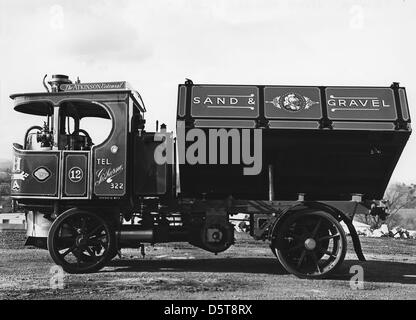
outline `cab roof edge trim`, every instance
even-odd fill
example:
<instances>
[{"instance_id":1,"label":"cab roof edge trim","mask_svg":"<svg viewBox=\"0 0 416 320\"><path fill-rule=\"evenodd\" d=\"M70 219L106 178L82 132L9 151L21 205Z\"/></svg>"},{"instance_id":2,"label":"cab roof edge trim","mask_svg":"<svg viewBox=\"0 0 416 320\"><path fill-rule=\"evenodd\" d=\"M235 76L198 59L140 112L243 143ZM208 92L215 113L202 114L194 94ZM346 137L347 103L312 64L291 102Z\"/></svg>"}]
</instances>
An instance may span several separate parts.
<instances>
[{"instance_id":1,"label":"cab roof edge trim","mask_svg":"<svg viewBox=\"0 0 416 320\"><path fill-rule=\"evenodd\" d=\"M56 96L75 95L96 94L108 94L127 93L131 93L134 91L130 90L93 90L89 91L72 91L50 92L39 92L19 93L13 94L9 96L12 100L13 99L20 97L31 96L35 97L42 96L48 97L51 96Z\"/></svg>"},{"instance_id":2,"label":"cab roof edge trim","mask_svg":"<svg viewBox=\"0 0 416 320\"><path fill-rule=\"evenodd\" d=\"M122 93L124 94L128 94L138 108L142 112L147 112L146 108L142 99L140 95L137 91L133 90L94 90L90 91L84 91L50 92L51 93L45 92L21 93L12 94L10 97L13 100L20 98L30 99L30 97L44 97L46 101L48 98L53 96L55 97L76 96L80 95L97 94L118 94ZM25 100L26 103L31 100ZM17 103L21 105L21 102Z\"/></svg>"}]
</instances>

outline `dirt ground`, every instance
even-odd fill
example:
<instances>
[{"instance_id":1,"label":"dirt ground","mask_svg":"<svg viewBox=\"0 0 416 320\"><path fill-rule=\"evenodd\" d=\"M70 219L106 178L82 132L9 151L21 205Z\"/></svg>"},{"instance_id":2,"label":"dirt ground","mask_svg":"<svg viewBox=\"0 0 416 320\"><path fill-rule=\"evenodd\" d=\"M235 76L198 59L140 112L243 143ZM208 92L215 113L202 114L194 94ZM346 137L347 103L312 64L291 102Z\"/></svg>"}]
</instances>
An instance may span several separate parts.
<instances>
[{"instance_id":1,"label":"dirt ground","mask_svg":"<svg viewBox=\"0 0 416 320\"><path fill-rule=\"evenodd\" d=\"M332 278L327 280L303 280L287 273L279 264L265 243L255 241L239 234L237 244L224 253L216 256L186 244L166 244L146 247L146 258L142 258L138 250L122 250L122 259L116 258L106 267L98 273L81 275L64 274L64 289L51 289L50 285L52 261L47 251L23 247L24 234L17 232L0 232L0 299L190 299L416 299L416 240L401 240L385 238L361 238L367 262L358 262L350 244L345 263ZM354 265L361 265L364 271L364 289L354 291L350 286L350 268Z\"/></svg>"}]
</instances>

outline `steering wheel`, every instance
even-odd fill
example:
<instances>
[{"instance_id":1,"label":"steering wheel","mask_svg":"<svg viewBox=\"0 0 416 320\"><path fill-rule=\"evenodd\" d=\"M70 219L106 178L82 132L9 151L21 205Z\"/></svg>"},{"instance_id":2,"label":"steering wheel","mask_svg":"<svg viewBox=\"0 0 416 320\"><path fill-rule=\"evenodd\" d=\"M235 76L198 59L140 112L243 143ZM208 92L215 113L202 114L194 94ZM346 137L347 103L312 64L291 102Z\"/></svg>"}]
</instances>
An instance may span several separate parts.
<instances>
[{"instance_id":1,"label":"steering wheel","mask_svg":"<svg viewBox=\"0 0 416 320\"><path fill-rule=\"evenodd\" d=\"M88 146L92 146L93 145L92 140L90 136L87 131L86 131L82 129L76 129L76 131L75 129L71 135L72 136L74 136L78 134L78 133L82 133L87 138L87 142Z\"/></svg>"}]
</instances>

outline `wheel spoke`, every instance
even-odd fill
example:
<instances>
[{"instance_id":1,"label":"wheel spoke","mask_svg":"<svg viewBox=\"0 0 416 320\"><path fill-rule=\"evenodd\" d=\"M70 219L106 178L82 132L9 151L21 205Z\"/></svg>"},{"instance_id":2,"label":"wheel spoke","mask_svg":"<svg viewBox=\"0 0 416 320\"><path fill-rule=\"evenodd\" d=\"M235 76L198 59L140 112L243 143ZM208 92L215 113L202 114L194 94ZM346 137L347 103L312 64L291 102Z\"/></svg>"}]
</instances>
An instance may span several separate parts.
<instances>
[{"instance_id":1,"label":"wheel spoke","mask_svg":"<svg viewBox=\"0 0 416 320\"><path fill-rule=\"evenodd\" d=\"M92 231L87 234L87 238L89 238L93 235L98 231L101 229L99 228L104 228L104 226L103 225L99 225L92 230Z\"/></svg>"},{"instance_id":2,"label":"wheel spoke","mask_svg":"<svg viewBox=\"0 0 416 320\"><path fill-rule=\"evenodd\" d=\"M81 219L81 229L82 231L86 231L86 219L87 218L83 217Z\"/></svg>"},{"instance_id":3,"label":"wheel spoke","mask_svg":"<svg viewBox=\"0 0 416 320\"><path fill-rule=\"evenodd\" d=\"M87 240L91 241L92 239L92 241L100 239L107 236L106 234L102 234L100 235L94 235L94 237L91 237Z\"/></svg>"},{"instance_id":4,"label":"wheel spoke","mask_svg":"<svg viewBox=\"0 0 416 320\"><path fill-rule=\"evenodd\" d=\"M63 258L69 254L69 253L73 252L73 251L76 247L74 244L72 247L68 249L61 255L62 257Z\"/></svg>"},{"instance_id":5,"label":"wheel spoke","mask_svg":"<svg viewBox=\"0 0 416 320\"><path fill-rule=\"evenodd\" d=\"M282 251L285 253L287 253L292 252L298 250L302 248L304 248L304 244L302 243L300 244L299 244L293 247L289 248L285 250Z\"/></svg>"},{"instance_id":6,"label":"wheel spoke","mask_svg":"<svg viewBox=\"0 0 416 320\"><path fill-rule=\"evenodd\" d=\"M90 248L87 246L86 249L88 253L89 253L91 257L96 257L95 251Z\"/></svg>"},{"instance_id":7,"label":"wheel spoke","mask_svg":"<svg viewBox=\"0 0 416 320\"><path fill-rule=\"evenodd\" d=\"M301 234L293 234L293 236L294 240L299 241L301 241L303 239L303 235Z\"/></svg>"},{"instance_id":8,"label":"wheel spoke","mask_svg":"<svg viewBox=\"0 0 416 320\"><path fill-rule=\"evenodd\" d=\"M306 254L306 250L303 250L297 265L297 268L300 268L305 258Z\"/></svg>"},{"instance_id":9,"label":"wheel spoke","mask_svg":"<svg viewBox=\"0 0 416 320\"><path fill-rule=\"evenodd\" d=\"M66 221L66 225L70 227L75 233L76 234L77 234L77 230L71 223L67 222Z\"/></svg>"},{"instance_id":10,"label":"wheel spoke","mask_svg":"<svg viewBox=\"0 0 416 320\"><path fill-rule=\"evenodd\" d=\"M88 241L88 245L87 243L88 246L93 246L97 247L98 246L102 248L104 248L104 243L100 241L96 240L94 241Z\"/></svg>"},{"instance_id":11,"label":"wheel spoke","mask_svg":"<svg viewBox=\"0 0 416 320\"><path fill-rule=\"evenodd\" d=\"M331 257L336 258L337 256L330 251L328 250L322 250L321 253L324 254L325 254Z\"/></svg>"},{"instance_id":12,"label":"wheel spoke","mask_svg":"<svg viewBox=\"0 0 416 320\"><path fill-rule=\"evenodd\" d=\"M312 238L315 238L318 232L322 222L322 219L320 218L318 218L318 222L314 229L312 233Z\"/></svg>"},{"instance_id":13,"label":"wheel spoke","mask_svg":"<svg viewBox=\"0 0 416 320\"><path fill-rule=\"evenodd\" d=\"M320 269L319 265L318 261L319 262L315 253L316 252L311 251L310 255L316 266L316 268L318 272L318 273L322 273L321 269Z\"/></svg>"},{"instance_id":14,"label":"wheel spoke","mask_svg":"<svg viewBox=\"0 0 416 320\"><path fill-rule=\"evenodd\" d=\"M301 235L303 235L309 232L308 228L304 225L303 224L299 226L299 230L301 231Z\"/></svg>"},{"instance_id":15,"label":"wheel spoke","mask_svg":"<svg viewBox=\"0 0 416 320\"><path fill-rule=\"evenodd\" d=\"M332 239L340 237L342 235L339 233L336 234L327 236L325 236L316 240L319 242L322 242L323 241Z\"/></svg>"},{"instance_id":16,"label":"wheel spoke","mask_svg":"<svg viewBox=\"0 0 416 320\"><path fill-rule=\"evenodd\" d=\"M73 255L75 256L77 261L76 264L78 268L80 264L80 261L82 261L82 252L79 251L79 248L75 248L77 249L73 251Z\"/></svg>"},{"instance_id":17,"label":"wheel spoke","mask_svg":"<svg viewBox=\"0 0 416 320\"><path fill-rule=\"evenodd\" d=\"M60 250L61 250L65 249L70 248L74 245L75 239L72 237L64 237L66 238L61 238L56 240L57 244L57 248Z\"/></svg>"}]
</instances>

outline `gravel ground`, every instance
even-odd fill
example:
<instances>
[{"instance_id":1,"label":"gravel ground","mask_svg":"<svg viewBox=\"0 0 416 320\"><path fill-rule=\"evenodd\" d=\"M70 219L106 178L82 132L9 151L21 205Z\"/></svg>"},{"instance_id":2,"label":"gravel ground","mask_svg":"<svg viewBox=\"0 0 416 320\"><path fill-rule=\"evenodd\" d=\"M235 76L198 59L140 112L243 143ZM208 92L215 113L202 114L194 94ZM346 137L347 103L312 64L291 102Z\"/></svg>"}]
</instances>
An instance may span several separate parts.
<instances>
[{"instance_id":1,"label":"gravel ground","mask_svg":"<svg viewBox=\"0 0 416 320\"><path fill-rule=\"evenodd\" d=\"M50 288L51 268L54 265L47 251L23 247L25 233L2 231L0 235L0 299L190 299L416 299L416 240L401 240L385 238L362 238L363 246L368 262L357 262L350 242L346 261L337 273L329 280L303 280L287 273L279 264L265 243L253 241L240 234L237 244L224 253L216 256L184 243L173 243L146 247L146 258L142 258L138 250L124 249L122 259L117 258L97 274L75 275L64 274L64 289L54 290ZM349 269L354 265L361 265L364 270L364 290L351 290Z\"/></svg>"}]
</instances>

